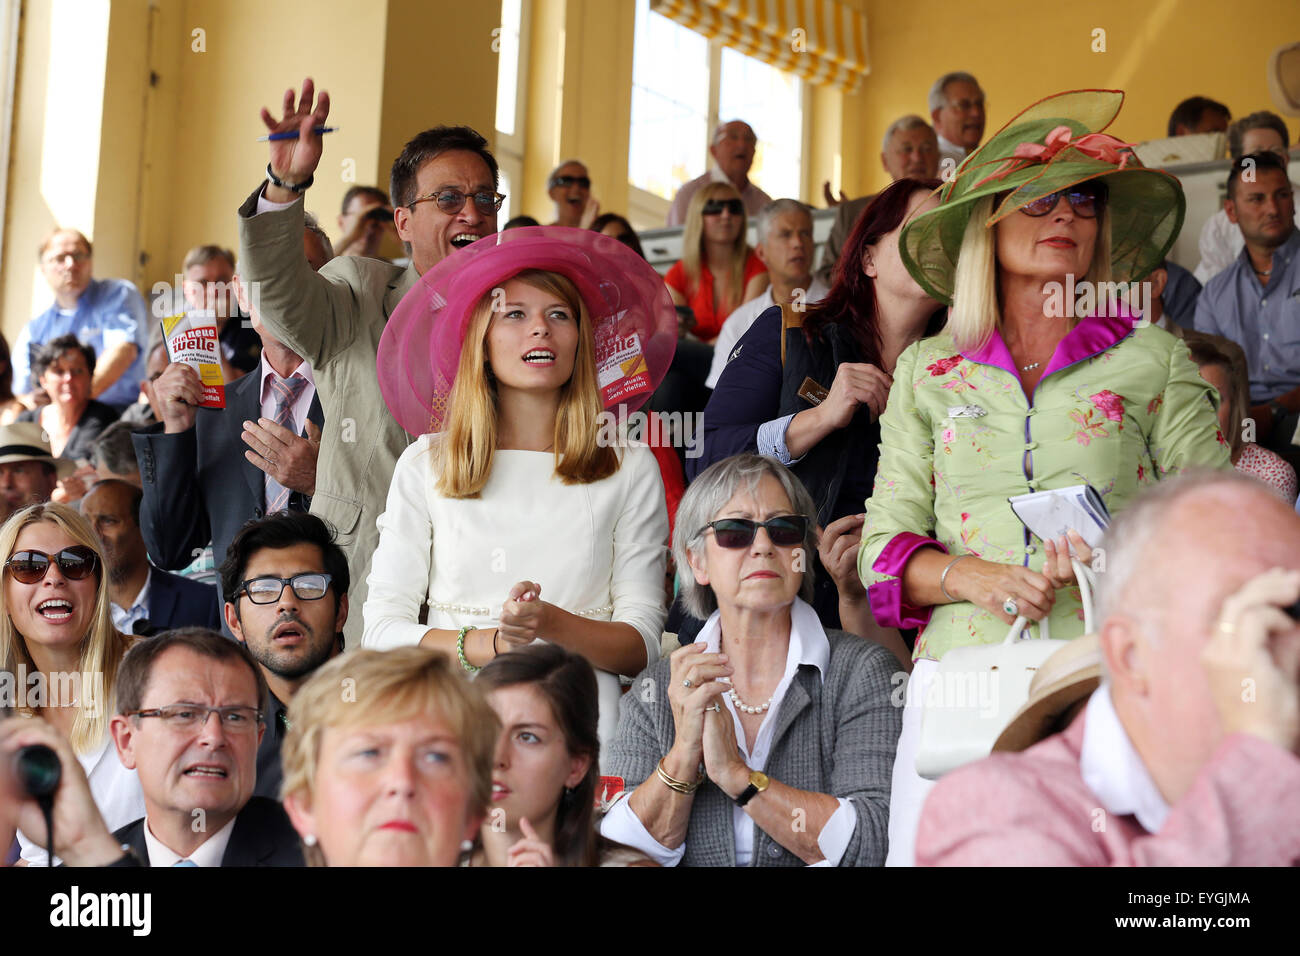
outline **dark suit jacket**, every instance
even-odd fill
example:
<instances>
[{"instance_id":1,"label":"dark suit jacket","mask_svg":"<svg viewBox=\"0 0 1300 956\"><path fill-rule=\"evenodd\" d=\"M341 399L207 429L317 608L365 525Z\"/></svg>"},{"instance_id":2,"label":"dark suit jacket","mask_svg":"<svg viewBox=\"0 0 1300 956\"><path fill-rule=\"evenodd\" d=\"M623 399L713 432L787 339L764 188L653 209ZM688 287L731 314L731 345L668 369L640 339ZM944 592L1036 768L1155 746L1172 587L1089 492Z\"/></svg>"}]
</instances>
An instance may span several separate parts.
<instances>
[{"instance_id":1,"label":"dark suit jacket","mask_svg":"<svg viewBox=\"0 0 1300 956\"><path fill-rule=\"evenodd\" d=\"M221 867L300 867L305 865L301 850L300 839L280 804L276 801L253 796L237 816L232 833L221 862ZM146 819L142 818L117 830L113 835L116 840L133 848L147 866L149 859L144 830Z\"/></svg>"},{"instance_id":2,"label":"dark suit jacket","mask_svg":"<svg viewBox=\"0 0 1300 956\"><path fill-rule=\"evenodd\" d=\"M155 567L151 571L147 616L151 624L159 631L188 626L197 626L221 631L222 621L216 586L187 579Z\"/></svg>"},{"instance_id":3,"label":"dark suit jacket","mask_svg":"<svg viewBox=\"0 0 1300 956\"><path fill-rule=\"evenodd\" d=\"M226 409L197 409L194 427L182 433L164 435L162 423L132 434L143 486L140 525L150 558L159 567L177 571L189 565L200 550L212 541L215 564L220 567L232 538L249 521L264 517L265 492L264 473L245 458L247 447L241 438L243 420L256 420L260 414L260 376L256 370L240 378L226 390ZM296 492L290 498L289 509L306 511L311 501ZM318 425L324 424L319 400L314 398L307 418Z\"/></svg>"}]
</instances>

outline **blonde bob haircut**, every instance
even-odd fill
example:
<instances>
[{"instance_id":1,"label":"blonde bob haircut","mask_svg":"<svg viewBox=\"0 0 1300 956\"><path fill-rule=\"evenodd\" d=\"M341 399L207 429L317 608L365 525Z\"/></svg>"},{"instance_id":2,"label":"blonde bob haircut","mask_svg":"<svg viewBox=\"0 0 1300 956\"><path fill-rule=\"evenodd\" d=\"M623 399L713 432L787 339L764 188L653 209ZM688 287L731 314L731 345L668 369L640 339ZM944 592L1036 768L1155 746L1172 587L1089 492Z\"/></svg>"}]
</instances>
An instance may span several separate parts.
<instances>
[{"instance_id":1,"label":"blonde bob haircut","mask_svg":"<svg viewBox=\"0 0 1300 956\"><path fill-rule=\"evenodd\" d=\"M400 723L422 716L443 721L459 741L472 812L485 816L490 804L492 774L500 729L499 720L481 691L442 653L415 645L390 650L356 649L335 658L320 667L292 697L289 728L282 745L283 778L281 800L293 797L313 805L323 737L327 730L347 730ZM308 865L327 865L319 846L303 846Z\"/></svg>"},{"instance_id":2,"label":"blonde bob haircut","mask_svg":"<svg viewBox=\"0 0 1300 956\"><path fill-rule=\"evenodd\" d=\"M698 287L704 263L703 207L710 200L742 200L740 193L729 183L710 182L699 188L689 202L683 231L682 248L682 262L691 290ZM718 315L728 314L741 304L745 286L745 265L752 251L747 242L748 221L742 202L739 231L732 247L728 280L730 296L719 304Z\"/></svg>"},{"instance_id":3,"label":"blonde bob haircut","mask_svg":"<svg viewBox=\"0 0 1300 956\"><path fill-rule=\"evenodd\" d=\"M494 290L485 294L472 310L448 404L450 414L434 462L437 491L448 498L477 498L490 476L498 435L497 386L488 360L487 337L493 321ZM559 273L537 270L527 270L501 280L516 279L557 298L571 309L577 320L579 336L573 374L562 389L553 438L556 474L564 484L587 484L607 478L621 466L615 448L597 442L603 405L596 372L594 331L587 307L573 282Z\"/></svg>"},{"instance_id":4,"label":"blonde bob haircut","mask_svg":"<svg viewBox=\"0 0 1300 956\"><path fill-rule=\"evenodd\" d=\"M24 528L39 522L51 522L78 544L90 548L98 558L95 570L96 590L95 604L88 630L79 647L79 670L83 688L68 740L77 754L90 753L103 742L114 709L112 695L121 662L131 640L117 631L112 622L102 547L89 524L74 508L58 503L45 503L30 506L14 513L0 528L0 560L7 562L17 549L16 544ZM0 668L14 675L22 665L29 674L38 671L23 635L18 632L13 622L8 604L9 575L6 571L0 597ZM33 708L18 707L18 714L36 716ZM45 675L48 693L55 685L54 675ZM94 691L87 695L83 684L90 680Z\"/></svg>"},{"instance_id":5,"label":"blonde bob haircut","mask_svg":"<svg viewBox=\"0 0 1300 956\"><path fill-rule=\"evenodd\" d=\"M974 202L964 234L954 274L953 303L947 324L958 348L963 351L980 349L988 342L995 328L1000 328L1002 320L996 251L996 227L986 227L985 223L992 214L995 196L989 195ZM1111 238L1108 208L1104 204L1097 218L1098 227L1092 260L1084 279L1095 285L1111 281Z\"/></svg>"}]
</instances>

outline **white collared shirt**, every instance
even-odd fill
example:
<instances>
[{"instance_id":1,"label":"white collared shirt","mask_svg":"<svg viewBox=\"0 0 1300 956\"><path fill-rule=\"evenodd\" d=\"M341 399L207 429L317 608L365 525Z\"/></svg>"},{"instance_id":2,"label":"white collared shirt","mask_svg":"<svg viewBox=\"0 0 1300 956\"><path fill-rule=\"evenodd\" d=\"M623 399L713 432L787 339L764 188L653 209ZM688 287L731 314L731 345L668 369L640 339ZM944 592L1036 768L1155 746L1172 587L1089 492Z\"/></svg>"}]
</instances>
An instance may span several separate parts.
<instances>
[{"instance_id":1,"label":"white collared shirt","mask_svg":"<svg viewBox=\"0 0 1300 956\"><path fill-rule=\"evenodd\" d=\"M181 857L165 845L154 836L146 816L144 834L149 860L149 865L156 868L173 866L182 859L187 859L199 867L217 868L221 866L221 862L229 842L237 817L233 817L226 825L210 836L187 857Z\"/></svg>"},{"instance_id":2,"label":"white collared shirt","mask_svg":"<svg viewBox=\"0 0 1300 956\"><path fill-rule=\"evenodd\" d=\"M115 603L110 601L110 609L113 625L119 632L129 635L133 633L132 627L135 622L148 616L148 602L152 571L149 565L145 582L129 607L124 609Z\"/></svg>"},{"instance_id":3,"label":"white collared shirt","mask_svg":"<svg viewBox=\"0 0 1300 956\"><path fill-rule=\"evenodd\" d=\"M711 368L705 383L707 388L714 389L727 363L732 359L735 346L762 313L776 305L770 285L763 293L736 308L726 319L715 342ZM807 285L803 302L810 305L821 301L829 292L829 287L814 275Z\"/></svg>"},{"instance_id":4,"label":"white collared shirt","mask_svg":"<svg viewBox=\"0 0 1300 956\"><path fill-rule=\"evenodd\" d=\"M936 128L936 134L941 162L945 159L951 158L958 167L968 154L968 150L946 139ZM941 167L940 176L942 177L943 171Z\"/></svg>"},{"instance_id":5,"label":"white collared shirt","mask_svg":"<svg viewBox=\"0 0 1300 956\"><path fill-rule=\"evenodd\" d=\"M1085 783L1109 813L1121 816L1133 815L1148 833L1157 833L1164 824L1170 809L1133 745L1114 708L1108 683L1103 682L1090 697L1085 714L1085 725L1080 757L1080 770Z\"/></svg>"},{"instance_id":6,"label":"white collared shirt","mask_svg":"<svg viewBox=\"0 0 1300 956\"><path fill-rule=\"evenodd\" d=\"M753 770L763 770L769 758L775 732L776 716L797 670L803 664L815 666L823 680L829 664L829 642L815 611L809 605L796 597L791 612L791 628L785 671L761 723L752 753L747 750L745 732L728 693L720 698L733 720L738 748L747 765ZM666 848L651 835L625 799L619 799L604 817L600 831L606 838L640 850L664 866L676 866L685 854L685 843L674 849ZM839 806L818 835L818 845L825 859L819 866L838 866L856 827L857 817L849 799L837 798ZM749 866L753 854L756 825L742 807L733 805L733 827L736 866ZM696 642L706 644L706 653L718 653L721 639L720 612L715 611L699 633Z\"/></svg>"},{"instance_id":7,"label":"white collared shirt","mask_svg":"<svg viewBox=\"0 0 1300 956\"><path fill-rule=\"evenodd\" d=\"M313 373L309 362L304 359L288 378L302 378L307 382L298 395L292 408L293 432L300 435L304 429L308 414L316 389ZM274 421L277 401L271 387L271 376L276 374L267 361L263 352L259 372L261 380L259 397L262 417Z\"/></svg>"}]
</instances>

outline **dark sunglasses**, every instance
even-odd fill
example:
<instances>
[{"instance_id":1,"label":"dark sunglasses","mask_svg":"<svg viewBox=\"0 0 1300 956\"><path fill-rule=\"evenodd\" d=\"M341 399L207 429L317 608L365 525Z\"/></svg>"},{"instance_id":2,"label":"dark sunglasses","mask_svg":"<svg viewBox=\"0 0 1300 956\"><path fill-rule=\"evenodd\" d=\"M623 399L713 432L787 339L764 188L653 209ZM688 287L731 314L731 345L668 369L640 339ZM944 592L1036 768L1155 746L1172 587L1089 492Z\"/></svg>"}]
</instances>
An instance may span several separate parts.
<instances>
[{"instance_id":1,"label":"dark sunglasses","mask_svg":"<svg viewBox=\"0 0 1300 956\"><path fill-rule=\"evenodd\" d=\"M471 197L457 189L447 188L418 198L409 203L407 209L413 209L418 204L433 200L444 214L453 215L460 212ZM485 216L497 213L506 196L496 192L482 191L473 194L472 199L478 211Z\"/></svg>"},{"instance_id":2,"label":"dark sunglasses","mask_svg":"<svg viewBox=\"0 0 1300 956\"><path fill-rule=\"evenodd\" d=\"M706 216L721 214L725 210L738 217L744 213L744 206L742 201L738 199L731 199L727 200L709 200L704 203L701 213Z\"/></svg>"},{"instance_id":3,"label":"dark sunglasses","mask_svg":"<svg viewBox=\"0 0 1300 956\"><path fill-rule=\"evenodd\" d=\"M566 188L571 185L577 185L584 189L589 190L591 186L591 181L589 177L585 176L556 176L551 181L551 188Z\"/></svg>"},{"instance_id":4,"label":"dark sunglasses","mask_svg":"<svg viewBox=\"0 0 1300 956\"><path fill-rule=\"evenodd\" d=\"M808 528L808 518L801 515L776 516L763 522L737 518L718 519L706 525L701 533L710 528L714 529L715 539L721 548L736 549L749 547L755 539L759 527L765 528L773 545L781 547L792 547L804 543Z\"/></svg>"},{"instance_id":5,"label":"dark sunglasses","mask_svg":"<svg viewBox=\"0 0 1300 956\"><path fill-rule=\"evenodd\" d=\"M1056 206L1060 198L1064 196L1075 214L1083 218L1095 218L1105 203L1105 188L1100 186L1088 186L1054 192L1040 197L1020 207L1021 212L1032 217L1040 217L1048 215Z\"/></svg>"},{"instance_id":6,"label":"dark sunglasses","mask_svg":"<svg viewBox=\"0 0 1300 956\"><path fill-rule=\"evenodd\" d=\"M16 552L5 564L14 578L23 584L33 584L43 580L53 560L57 564L62 575L71 580L81 580L90 575L97 566L98 558L94 551L88 547L79 545L64 549L52 556L38 550L27 550Z\"/></svg>"}]
</instances>

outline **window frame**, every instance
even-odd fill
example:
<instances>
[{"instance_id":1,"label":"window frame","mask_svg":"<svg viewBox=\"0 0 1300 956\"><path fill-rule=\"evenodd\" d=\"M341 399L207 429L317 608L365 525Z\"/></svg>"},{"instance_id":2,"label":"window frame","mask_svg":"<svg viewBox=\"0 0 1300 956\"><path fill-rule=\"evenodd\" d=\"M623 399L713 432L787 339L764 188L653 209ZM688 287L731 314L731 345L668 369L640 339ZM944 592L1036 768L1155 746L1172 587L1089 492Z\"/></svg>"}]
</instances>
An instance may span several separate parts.
<instances>
[{"instance_id":1,"label":"window frame","mask_svg":"<svg viewBox=\"0 0 1300 956\"><path fill-rule=\"evenodd\" d=\"M493 119L495 145L494 154L500 171L510 182L505 218L499 219L502 224L512 215L518 215L521 211L520 201L524 174L524 160L526 143L527 93L526 79L530 62L531 4L526 0L520 0L519 54L516 71L514 133L506 133L495 127L495 111Z\"/></svg>"}]
</instances>

